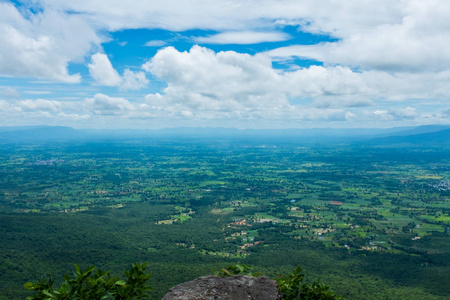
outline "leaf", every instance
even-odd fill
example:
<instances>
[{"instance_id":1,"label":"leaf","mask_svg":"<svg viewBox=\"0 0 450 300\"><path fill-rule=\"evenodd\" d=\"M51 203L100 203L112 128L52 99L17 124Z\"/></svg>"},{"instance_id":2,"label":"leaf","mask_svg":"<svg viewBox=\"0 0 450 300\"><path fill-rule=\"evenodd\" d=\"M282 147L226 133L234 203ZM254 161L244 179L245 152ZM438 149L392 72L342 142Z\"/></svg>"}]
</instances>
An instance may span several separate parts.
<instances>
[{"instance_id":1,"label":"leaf","mask_svg":"<svg viewBox=\"0 0 450 300\"><path fill-rule=\"evenodd\" d=\"M54 298L54 295L52 294L47 290L43 290L42 293L52 298Z\"/></svg>"},{"instance_id":2,"label":"leaf","mask_svg":"<svg viewBox=\"0 0 450 300\"><path fill-rule=\"evenodd\" d=\"M225 269L222 269L222 271L230 276L232 276L232 273L229 271Z\"/></svg>"},{"instance_id":3,"label":"leaf","mask_svg":"<svg viewBox=\"0 0 450 300\"><path fill-rule=\"evenodd\" d=\"M84 271L83 275L87 275L92 272L92 271L96 269L96 268L95 266L91 266L89 267Z\"/></svg>"},{"instance_id":4,"label":"leaf","mask_svg":"<svg viewBox=\"0 0 450 300\"><path fill-rule=\"evenodd\" d=\"M243 265L237 264L236 267L240 270L238 271L243 272L244 270L244 266Z\"/></svg>"},{"instance_id":5,"label":"leaf","mask_svg":"<svg viewBox=\"0 0 450 300\"><path fill-rule=\"evenodd\" d=\"M75 263L76 273L79 275L83 274L82 273L80 267L76 264Z\"/></svg>"},{"instance_id":6,"label":"leaf","mask_svg":"<svg viewBox=\"0 0 450 300\"><path fill-rule=\"evenodd\" d=\"M116 280L115 285L119 285L122 286L126 285L126 282L122 280L118 280L120 281L117 281Z\"/></svg>"},{"instance_id":7,"label":"leaf","mask_svg":"<svg viewBox=\"0 0 450 300\"><path fill-rule=\"evenodd\" d=\"M34 289L34 284L30 282L28 282L24 284L24 287L27 289Z\"/></svg>"},{"instance_id":8,"label":"leaf","mask_svg":"<svg viewBox=\"0 0 450 300\"><path fill-rule=\"evenodd\" d=\"M127 286L124 291L124 295L127 295L131 293L129 292L131 292L133 287L131 286Z\"/></svg>"}]
</instances>

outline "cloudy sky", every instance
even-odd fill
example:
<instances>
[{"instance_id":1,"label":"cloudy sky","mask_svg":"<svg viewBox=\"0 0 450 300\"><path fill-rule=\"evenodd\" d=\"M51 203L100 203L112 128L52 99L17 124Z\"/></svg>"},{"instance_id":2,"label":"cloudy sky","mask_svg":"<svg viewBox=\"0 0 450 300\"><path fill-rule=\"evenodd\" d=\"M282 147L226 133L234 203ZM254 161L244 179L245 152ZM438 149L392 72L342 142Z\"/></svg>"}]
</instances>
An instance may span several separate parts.
<instances>
[{"instance_id":1,"label":"cloudy sky","mask_svg":"<svg viewBox=\"0 0 450 300\"><path fill-rule=\"evenodd\" d=\"M429 124L450 124L450 1L444 0L209 0L80 0L74 1L58 0L0 1L0 126L43 125L59 125L80 128L154 128L192 126L253 128L370 127L387 127Z\"/></svg>"}]
</instances>

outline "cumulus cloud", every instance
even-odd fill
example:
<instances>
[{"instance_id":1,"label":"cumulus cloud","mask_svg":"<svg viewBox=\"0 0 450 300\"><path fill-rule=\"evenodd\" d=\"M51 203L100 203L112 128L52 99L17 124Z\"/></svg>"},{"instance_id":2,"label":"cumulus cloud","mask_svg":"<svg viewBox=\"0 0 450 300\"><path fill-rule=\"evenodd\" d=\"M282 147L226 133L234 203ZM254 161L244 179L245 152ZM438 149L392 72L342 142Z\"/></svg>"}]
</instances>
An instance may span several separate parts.
<instances>
[{"instance_id":1,"label":"cumulus cloud","mask_svg":"<svg viewBox=\"0 0 450 300\"><path fill-rule=\"evenodd\" d=\"M118 73L113 67L109 59L106 54L98 53L91 56L91 62L88 66L91 77L95 80L97 84L104 86L118 86L122 90L135 90L140 89L146 86L149 81L147 80L144 72L134 72L128 69L125 69L123 77L121 77Z\"/></svg>"},{"instance_id":2,"label":"cumulus cloud","mask_svg":"<svg viewBox=\"0 0 450 300\"><path fill-rule=\"evenodd\" d=\"M337 42L306 46L295 45L271 51L273 57L304 57L321 61L327 64L382 70L442 70L449 67L450 61L449 47L450 3L444 0L421 1L381 0L338 2L331 0L318 1L272 0L262 2L255 0L243 1L216 1L194 0L181 4L176 0L163 1L155 5L154 1L89 1L85 0L75 1L43 0L35 2L42 12L25 17L10 3L0 3L0 46L0 52L3 58L0 62L0 70L3 74L47 78L69 82L78 82L81 78L76 74L67 74L67 63L74 61L79 61L102 42L98 32L105 29L113 31L138 28L159 28L177 31L193 29L203 29L220 31L215 35L196 38L198 42L213 43L236 43L240 44L287 40L290 36L277 30L286 25L296 26L302 31L328 35L337 38ZM145 45L161 47L165 41L150 41Z\"/></svg>"},{"instance_id":3,"label":"cumulus cloud","mask_svg":"<svg viewBox=\"0 0 450 300\"><path fill-rule=\"evenodd\" d=\"M153 106L160 106L164 101L166 105L165 109L169 112L187 117L201 114L206 117L214 116L205 112L210 111L220 112L225 116L239 115L243 116L248 115L248 110L257 108L283 106L289 105L285 97L277 92L276 85L280 81L280 77L271 66L271 62L267 57L258 55L253 56L246 54L240 54L232 51L216 53L206 48L195 46L188 52L180 52L172 47L165 48L157 53L152 60L143 65L143 69L150 72L160 80L168 82L168 86L164 91L164 96L157 94L148 96L148 105Z\"/></svg>"},{"instance_id":4,"label":"cumulus cloud","mask_svg":"<svg viewBox=\"0 0 450 300\"><path fill-rule=\"evenodd\" d=\"M152 110L173 116L189 118L227 118L250 119L266 118L271 119L345 119L345 111L340 108L366 106L373 104L366 96L371 93L373 88L369 86L363 77L347 68L341 67L324 68L318 65L293 71L280 71L273 68L270 59L264 55L250 55L229 51L216 53L204 47L194 46L189 51L181 52L172 47L163 48L149 61L143 65L143 69L150 72L160 80L168 83L162 94L151 94L146 97L147 103ZM314 105L310 106L311 98L317 99ZM296 103L291 103L290 99L297 99Z\"/></svg>"},{"instance_id":5,"label":"cumulus cloud","mask_svg":"<svg viewBox=\"0 0 450 300\"><path fill-rule=\"evenodd\" d=\"M146 77L144 72L135 72L128 70L130 69L125 69L124 74L122 80L120 84L120 88L123 90L137 90L143 88L148 85L149 81Z\"/></svg>"},{"instance_id":6,"label":"cumulus cloud","mask_svg":"<svg viewBox=\"0 0 450 300\"><path fill-rule=\"evenodd\" d=\"M180 6L178 0L170 0L159 3L133 0L127 1L73 1L44 0L37 2L43 13L29 14L29 18L24 18L12 4L1 3L1 35L4 41L2 51L12 56L3 62L4 73L30 75L72 82L79 82L79 76L67 74L67 64L82 58L101 42L97 32L107 29L112 31L139 28L159 28L178 31L193 29L203 29L220 31L215 35L196 38L198 42L219 43L254 43L286 40L290 36L277 30L286 25L297 26L302 31L328 35L337 38L337 42L306 46L296 45L278 49L270 52L273 57L304 57L321 61L327 64L382 70L430 70L448 68L450 61L449 47L450 3L444 0L421 1L379 0L340 2L329 0L319 1L270 0L262 2L255 0L243 1L217 1L193 0ZM163 46L164 41L149 41L146 45L159 47Z\"/></svg>"},{"instance_id":7,"label":"cumulus cloud","mask_svg":"<svg viewBox=\"0 0 450 300\"><path fill-rule=\"evenodd\" d=\"M110 86L116 86L120 84L122 80L120 76L117 72L113 67L111 63L106 54L98 53L92 55L90 64L88 64L89 72L92 77L99 85Z\"/></svg>"},{"instance_id":8,"label":"cumulus cloud","mask_svg":"<svg viewBox=\"0 0 450 300\"><path fill-rule=\"evenodd\" d=\"M450 25L450 3L446 1L408 1L398 2L394 1L387 6L394 11L383 18L374 12L370 13L364 8L358 13L353 5L341 5L334 15L330 15L327 19L319 18L320 14L311 16L312 22L301 27L305 30L315 32L325 32L339 38L338 42L330 42L313 45L293 45L269 51L270 56L277 58L297 57L317 60L329 65L342 65L369 70L380 70L390 72L408 72L441 71L450 68L450 33L448 29ZM367 20L360 20L355 18L367 18ZM338 19L343 20L342 24L339 24ZM366 26L359 27L362 22Z\"/></svg>"},{"instance_id":9,"label":"cumulus cloud","mask_svg":"<svg viewBox=\"0 0 450 300\"><path fill-rule=\"evenodd\" d=\"M25 100L17 101L15 106L17 110L24 111L37 111L56 112L61 111L62 107L60 103L60 102L53 100L49 100L41 99L33 100L27 99L29 100Z\"/></svg>"},{"instance_id":10,"label":"cumulus cloud","mask_svg":"<svg viewBox=\"0 0 450 300\"><path fill-rule=\"evenodd\" d=\"M290 105L289 99L296 99L295 103L309 102L313 101L317 108L337 107L358 107L372 105L377 100L402 101L406 99L424 99L431 96L436 99L446 99L450 89L445 83L450 81L450 72L415 74L401 73L396 75L380 71L369 71L357 72L348 67L338 66L312 66L291 71L273 69L271 59L264 54L251 55L229 51L216 53L204 47L194 46L188 51L181 52L172 47L163 48L149 61L141 67L168 84L162 97L167 101L177 101L186 105L205 108L212 105L216 109L224 109L226 105L231 109L243 106L258 107L279 105L286 106Z\"/></svg>"},{"instance_id":11,"label":"cumulus cloud","mask_svg":"<svg viewBox=\"0 0 450 300\"><path fill-rule=\"evenodd\" d=\"M93 111L95 114L102 115L108 115L123 114L132 111L136 110L136 107L127 100L123 98L115 97L111 97L104 94L99 93L94 95L94 97L90 98L86 98L84 101L84 105L89 111Z\"/></svg>"},{"instance_id":12,"label":"cumulus cloud","mask_svg":"<svg viewBox=\"0 0 450 300\"><path fill-rule=\"evenodd\" d=\"M445 72L420 74L409 73L393 74L381 71L366 71L358 72L343 66L312 66L295 70L278 70L273 68L271 59L263 54L251 55L228 51L217 53L204 47L194 46L188 51L181 52L172 47L162 49L149 61L141 67L168 85L161 93L149 94L146 98L147 109L156 114L180 118L203 119L262 119L350 121L386 120L391 121L410 120L421 117L424 113L418 113L412 105L405 108L397 107L395 103L413 99L421 101L431 96L435 99L445 99L450 91L443 83L448 82L450 73ZM396 108L384 108L388 103L393 103ZM366 107L374 107L370 112Z\"/></svg>"},{"instance_id":13,"label":"cumulus cloud","mask_svg":"<svg viewBox=\"0 0 450 300\"><path fill-rule=\"evenodd\" d=\"M24 99L26 100L6 101L0 100L0 122L2 126L48 124L47 122L52 122L56 120L73 120L77 113L73 113L71 106L61 101L42 99ZM80 120L86 120L86 113L84 118L80 115L79 121ZM76 110L80 108L79 102L74 108Z\"/></svg>"},{"instance_id":14,"label":"cumulus cloud","mask_svg":"<svg viewBox=\"0 0 450 300\"><path fill-rule=\"evenodd\" d=\"M416 111L416 109L411 107L408 107L404 108L399 108L390 110L389 112L394 118L402 120L407 119L414 119L418 114Z\"/></svg>"},{"instance_id":15,"label":"cumulus cloud","mask_svg":"<svg viewBox=\"0 0 450 300\"><path fill-rule=\"evenodd\" d=\"M71 62L81 62L89 51L99 45L102 40L88 22L82 17L76 14L64 14L57 10L47 9L35 14L28 14L25 18L12 4L5 2L0 2L0 76L32 77L70 83L79 83L81 78L79 74L69 74L67 66Z\"/></svg>"}]
</instances>

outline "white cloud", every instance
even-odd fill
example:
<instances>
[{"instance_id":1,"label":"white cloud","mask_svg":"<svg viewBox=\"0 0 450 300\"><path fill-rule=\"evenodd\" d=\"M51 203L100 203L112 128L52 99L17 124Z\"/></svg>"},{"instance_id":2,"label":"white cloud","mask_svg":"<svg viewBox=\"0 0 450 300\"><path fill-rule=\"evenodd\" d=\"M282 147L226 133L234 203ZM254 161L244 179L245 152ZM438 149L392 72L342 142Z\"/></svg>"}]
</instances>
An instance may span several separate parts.
<instances>
[{"instance_id":1,"label":"white cloud","mask_svg":"<svg viewBox=\"0 0 450 300\"><path fill-rule=\"evenodd\" d=\"M26 18L10 3L0 2L0 76L32 77L70 83L79 83L81 78L79 74L69 74L67 67L70 62L81 62L84 58L85 54L100 44L101 39L93 28L83 17L76 14L64 14L57 10L46 9L42 12L34 14L28 14Z\"/></svg>"},{"instance_id":2,"label":"white cloud","mask_svg":"<svg viewBox=\"0 0 450 300\"><path fill-rule=\"evenodd\" d=\"M405 119L414 119L418 114L416 111L416 109L411 107L405 107L407 108L403 108L391 109L389 113L395 118L402 120Z\"/></svg>"},{"instance_id":3,"label":"white cloud","mask_svg":"<svg viewBox=\"0 0 450 300\"><path fill-rule=\"evenodd\" d=\"M0 111L5 111L9 109L10 108L10 104L6 101L4 100L0 100Z\"/></svg>"},{"instance_id":4,"label":"white cloud","mask_svg":"<svg viewBox=\"0 0 450 300\"><path fill-rule=\"evenodd\" d=\"M310 66L312 67L299 69L300 70L285 73L286 82L288 85L287 90L293 97L309 97L319 99L322 97L330 97L337 98L341 96L365 96L371 92L371 88L365 80L361 73L356 73L346 67L334 67Z\"/></svg>"},{"instance_id":5,"label":"white cloud","mask_svg":"<svg viewBox=\"0 0 450 300\"><path fill-rule=\"evenodd\" d=\"M62 107L59 101L51 100L40 99L34 100L26 99L28 100L23 100L17 101L15 106L17 110L24 111L30 111L37 112L35 111L52 112L56 112L61 111Z\"/></svg>"},{"instance_id":6,"label":"white cloud","mask_svg":"<svg viewBox=\"0 0 450 300\"><path fill-rule=\"evenodd\" d=\"M143 69L151 73L160 80L166 82L167 86L162 93L150 94L145 98L149 110L161 116L198 119L224 119L231 118L243 120L247 119L319 120L341 121L346 120L364 122L368 120L412 120L421 116L413 106L381 109L387 105L396 106L395 103L413 99L423 102L427 95L439 99L445 100L450 90L444 83L450 81L450 73L446 72L421 74L410 74L404 73L395 75L379 71L356 72L347 67L333 67L313 66L292 71L282 71L274 69L269 58L260 54L252 56L229 51L216 53L204 47L194 46L189 51L181 52L172 47L162 49L149 61L143 65ZM371 112L363 108L374 107ZM358 114L364 114L364 119L359 118Z\"/></svg>"},{"instance_id":7,"label":"white cloud","mask_svg":"<svg viewBox=\"0 0 450 300\"><path fill-rule=\"evenodd\" d=\"M347 116L348 120L362 124L366 127L371 127L383 125L393 126L391 124L408 124L408 122L417 122L425 124L436 123L442 123L446 118L441 114L430 114L425 111L419 111L415 108L409 107L400 107L389 107L374 109L361 109L353 111L349 111Z\"/></svg>"},{"instance_id":8,"label":"white cloud","mask_svg":"<svg viewBox=\"0 0 450 300\"><path fill-rule=\"evenodd\" d=\"M62 113L58 113L57 116L59 120L65 120L80 121L87 120L91 118L92 117L88 114L80 115L82 114L68 114L64 112L60 112Z\"/></svg>"},{"instance_id":9,"label":"white cloud","mask_svg":"<svg viewBox=\"0 0 450 300\"><path fill-rule=\"evenodd\" d=\"M362 31L381 23L392 23L402 19L405 13L402 8L412 2L420 2L422 1L382 0L352 1L340 2L332 0L317 1L313 0L249 0L245 1L237 0L218 0L214 1L202 0L181 1L177 0L130 0L125 2L116 0L99 0L95 1L83 0L73 1L43 0L46 6L67 11L74 11L103 24L111 30L115 30L135 28L161 28L179 32L191 29L208 29L220 31L243 30L250 30L258 28L272 29L284 24L301 25L306 31L334 33L340 36L358 31Z\"/></svg>"},{"instance_id":10,"label":"white cloud","mask_svg":"<svg viewBox=\"0 0 450 300\"><path fill-rule=\"evenodd\" d=\"M151 47L161 47L166 45L167 43L166 41L160 40L150 40L152 41L147 41L144 45L144 46Z\"/></svg>"},{"instance_id":11,"label":"white cloud","mask_svg":"<svg viewBox=\"0 0 450 300\"><path fill-rule=\"evenodd\" d=\"M151 118L158 116L197 120L231 119L240 120L281 120L287 122L299 120L347 120L362 122L366 120L436 120L448 118L444 113L448 106L450 87L450 2L443 0L371 0L363 1L265 0L183 1L172 0L88 1L39 0L27 3L39 8L34 15L22 7L20 11L8 2L0 2L0 76L27 77L71 83L80 82L81 76L68 71L69 64L75 62L85 64L84 60L92 55L88 70L98 85L117 87L121 91L140 89L148 85L146 74L131 67L117 66L118 73L101 48L101 42L107 40L100 33L125 29L158 28L182 32L191 29L203 29L218 33L210 36L193 38L199 42L222 44L247 44L271 41L286 41L290 36L282 32L284 25L297 26L298 30L335 37L336 41L314 45L294 45L255 55L242 54L231 51L216 53L203 47L193 47L190 51L181 52L171 47L163 48L142 68L167 85L165 89L146 97L145 103L132 103L125 99L98 94L83 101L82 108L88 111L67 111L68 103L59 106L50 102L2 102L3 111L14 109L23 113L39 110L46 113L80 116L94 112L98 118L108 114L131 118ZM272 67L272 59L286 60L289 65L291 56L322 61L324 66L278 70ZM153 40L144 44L150 47L162 47L166 41ZM90 87L98 91L100 87Z\"/></svg>"},{"instance_id":12,"label":"white cloud","mask_svg":"<svg viewBox=\"0 0 450 300\"><path fill-rule=\"evenodd\" d=\"M39 90L26 90L22 92L26 94L37 95L44 95L51 94L53 93L49 91Z\"/></svg>"},{"instance_id":13,"label":"white cloud","mask_svg":"<svg viewBox=\"0 0 450 300\"><path fill-rule=\"evenodd\" d=\"M144 72L135 72L129 70L129 69L125 69L123 77L122 80L120 84L120 89L125 90L137 90L143 88L148 85L149 81L146 77Z\"/></svg>"},{"instance_id":14,"label":"white cloud","mask_svg":"<svg viewBox=\"0 0 450 300\"><path fill-rule=\"evenodd\" d=\"M238 1L217 1L195 0L188 1L170 0L149 0L109 1L103 0L93 1L83 0L73 1L43 0L47 6L69 11L75 11L89 18L90 17L103 24L110 30L114 31L127 28L160 28L175 31L183 31L195 28L221 30L236 30L251 26L255 27L266 24L265 18L278 18L288 16L302 8L294 1L266 1L262 4L258 0Z\"/></svg>"},{"instance_id":15,"label":"white cloud","mask_svg":"<svg viewBox=\"0 0 450 300\"><path fill-rule=\"evenodd\" d=\"M97 84L104 86L118 86L122 90L135 90L140 89L146 86L149 82L146 78L145 73L141 72L134 72L128 69L125 69L123 77L121 77L118 73L113 67L109 59L106 54L98 53L91 56L91 62L88 66L90 74Z\"/></svg>"},{"instance_id":16,"label":"white cloud","mask_svg":"<svg viewBox=\"0 0 450 300\"><path fill-rule=\"evenodd\" d=\"M319 15L312 15L313 22L309 25L303 25L303 29L315 32L323 31L331 34L340 39L338 42L331 42L312 45L295 45L273 50L268 53L273 57L283 58L293 56L317 60L329 65L341 65L360 68L366 70L380 70L390 72L411 72L442 71L450 68L450 30L450 1L412 1L394 2L387 6L395 12L390 19L378 18L375 11L371 13L365 9L357 13L351 5L340 5L340 9L334 14L325 19L320 18ZM366 22L355 18L367 18ZM346 20L346 16L350 17L350 22ZM366 26L358 27L363 22ZM353 12L355 16L348 16ZM339 19L344 22L339 24Z\"/></svg>"},{"instance_id":17,"label":"white cloud","mask_svg":"<svg viewBox=\"0 0 450 300\"><path fill-rule=\"evenodd\" d=\"M122 80L120 76L117 72L113 67L111 63L106 54L98 53L92 55L90 64L88 64L89 72L92 77L99 85L110 86L118 86Z\"/></svg>"},{"instance_id":18,"label":"white cloud","mask_svg":"<svg viewBox=\"0 0 450 300\"><path fill-rule=\"evenodd\" d=\"M150 72L160 80L167 82L168 86L164 90L164 94L151 94L146 97L148 105L153 111L170 116L204 119L225 118L250 119L320 119L345 120L345 112L341 107L356 107L372 105L372 101L368 97L372 91L362 75L342 67L325 68L318 66L292 71L282 72L273 68L270 60L267 56L242 54L230 51L216 53L204 47L194 46L187 52L180 52L172 47L163 48L149 61L143 65L143 69ZM289 99L299 99L295 105ZM312 98L316 100L311 107L310 103Z\"/></svg>"},{"instance_id":19,"label":"white cloud","mask_svg":"<svg viewBox=\"0 0 450 300\"><path fill-rule=\"evenodd\" d=\"M136 110L136 107L127 100L123 98L115 97L110 97L106 95L98 93L91 98L85 98L84 103L85 108L89 111L93 111L95 114L104 115L124 114L125 113Z\"/></svg>"},{"instance_id":20,"label":"white cloud","mask_svg":"<svg viewBox=\"0 0 450 300\"><path fill-rule=\"evenodd\" d=\"M287 40L291 38L288 34L281 32L266 32L244 31L230 31L204 37L197 37L193 39L198 43L215 44L256 44L264 42L276 42L283 41Z\"/></svg>"},{"instance_id":21,"label":"white cloud","mask_svg":"<svg viewBox=\"0 0 450 300\"><path fill-rule=\"evenodd\" d=\"M0 90L0 95L5 98L8 99L15 99L20 98L20 94L15 88L9 87L3 88L5 89Z\"/></svg>"},{"instance_id":22,"label":"white cloud","mask_svg":"<svg viewBox=\"0 0 450 300\"><path fill-rule=\"evenodd\" d=\"M167 113L186 117L199 116L207 118L216 116L212 112L216 112L223 116L252 117L253 110L261 110L276 107L285 107L290 105L284 95L279 93L277 86L281 78L271 66L271 62L267 57L258 55L252 56L231 51L216 53L203 47L195 46L188 52L179 52L173 47L164 48L155 55L152 60L143 65L143 69L150 72L159 79L168 82L168 86L164 91L164 96L157 94L148 96L148 104L157 110L165 102L164 108Z\"/></svg>"},{"instance_id":23,"label":"white cloud","mask_svg":"<svg viewBox=\"0 0 450 300\"><path fill-rule=\"evenodd\" d=\"M67 66L69 62L82 60L85 55L100 45L99 30L116 30L142 28L159 28L178 31L193 29L204 29L222 31L215 35L197 38L199 42L220 43L253 43L286 40L289 36L276 30L285 25L299 26L302 31L328 34L338 38L339 42L308 46L294 46L270 52L275 56L296 56L316 59L332 65L357 66L366 69L391 70L430 70L447 68L450 63L449 45L450 3L444 0L421 1L379 0L340 2L329 0L320 1L306 0L301 2L293 0L271 1L216 1L194 0L180 4L178 0L156 1L91 1L85 0L73 1L43 0L34 3L43 10L41 14L30 14L25 19L11 3L0 3L0 42L0 52L4 58L0 64L0 72L6 75L33 76L69 82L79 82L80 76L67 74ZM149 41L145 45L162 47L164 41Z\"/></svg>"}]
</instances>

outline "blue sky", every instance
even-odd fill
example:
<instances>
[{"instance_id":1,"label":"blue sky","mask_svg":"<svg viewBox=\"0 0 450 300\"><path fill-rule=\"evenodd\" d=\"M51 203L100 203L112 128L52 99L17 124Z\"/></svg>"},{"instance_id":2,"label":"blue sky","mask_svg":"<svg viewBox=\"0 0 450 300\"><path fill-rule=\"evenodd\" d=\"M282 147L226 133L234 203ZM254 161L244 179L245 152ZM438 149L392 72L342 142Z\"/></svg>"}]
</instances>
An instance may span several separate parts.
<instances>
[{"instance_id":1,"label":"blue sky","mask_svg":"<svg viewBox=\"0 0 450 300\"><path fill-rule=\"evenodd\" d=\"M269 0L224 1L134 0L125 1L87 0L70 1L54 0L0 1L0 126L45 125L70 126L78 128L155 128L188 126L203 127L272 128L350 127L387 127L450 123L450 2L443 0L418 1L384 0L351 1Z\"/></svg>"}]
</instances>

